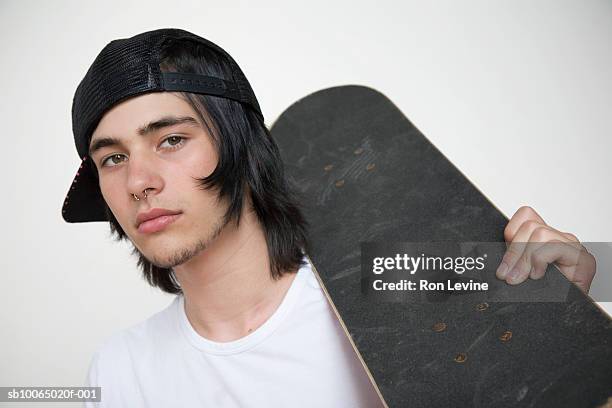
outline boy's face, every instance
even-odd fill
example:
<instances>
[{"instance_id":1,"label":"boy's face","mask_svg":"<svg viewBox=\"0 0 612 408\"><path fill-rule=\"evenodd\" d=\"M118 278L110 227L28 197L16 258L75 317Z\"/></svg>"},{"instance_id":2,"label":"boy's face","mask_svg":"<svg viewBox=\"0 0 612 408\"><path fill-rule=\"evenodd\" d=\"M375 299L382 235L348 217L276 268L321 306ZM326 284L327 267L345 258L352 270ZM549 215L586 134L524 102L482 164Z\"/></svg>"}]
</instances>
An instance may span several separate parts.
<instances>
[{"instance_id":1,"label":"boy's face","mask_svg":"<svg viewBox=\"0 0 612 408\"><path fill-rule=\"evenodd\" d=\"M99 172L100 188L104 199L127 235L140 252L155 265L168 268L185 262L207 246L219 231L227 205L217 202L217 191L200 188L196 179L211 175L217 164L218 158L212 137L198 118L197 114L187 102L172 93L163 92L140 95L119 103L105 114L92 135L90 148L100 140L107 138L116 139L117 143L103 147L90 154ZM172 222L154 233L138 227L137 214L150 211L153 207L179 212ZM143 193L143 189L148 189L146 200ZM136 194L141 200L136 200L132 194Z\"/></svg>"}]
</instances>

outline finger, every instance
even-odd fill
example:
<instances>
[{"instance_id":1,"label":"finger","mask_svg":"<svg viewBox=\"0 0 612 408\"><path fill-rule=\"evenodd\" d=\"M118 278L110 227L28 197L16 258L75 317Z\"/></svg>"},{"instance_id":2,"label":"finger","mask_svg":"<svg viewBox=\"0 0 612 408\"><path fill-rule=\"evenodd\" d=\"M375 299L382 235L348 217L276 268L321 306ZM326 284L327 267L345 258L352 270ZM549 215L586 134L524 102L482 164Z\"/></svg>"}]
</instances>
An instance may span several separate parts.
<instances>
[{"instance_id":1,"label":"finger","mask_svg":"<svg viewBox=\"0 0 612 408\"><path fill-rule=\"evenodd\" d=\"M534 220L527 220L522 224L514 234L514 237L512 241L509 245L496 272L496 276L500 279L506 279L516 264L523 254L526 246L535 230L539 228L551 228ZM556 236L551 236L547 238L556 238Z\"/></svg>"},{"instance_id":2,"label":"finger","mask_svg":"<svg viewBox=\"0 0 612 408\"><path fill-rule=\"evenodd\" d=\"M547 225L540 215L532 208L528 206L521 206L514 214L509 221L504 230L504 238L506 242L510 242L516 240L515 237L518 231L525 222L532 221L542 225Z\"/></svg>"},{"instance_id":3,"label":"finger","mask_svg":"<svg viewBox=\"0 0 612 408\"><path fill-rule=\"evenodd\" d=\"M576 243L570 240L561 232L549 226L539 225L532 230L527 243L512 243L511 246L520 248L523 252L513 265L512 263L514 254L517 252L515 248L507 260L509 267L509 271L506 277L506 281L510 284L517 284L521 283L531 276L533 276L537 279L541 278L545 272L546 266L543 270L533 267L533 252L550 242L557 241L567 243L572 246L577 250L580 250L580 246ZM523 233L522 230L519 235Z\"/></svg>"},{"instance_id":4,"label":"finger","mask_svg":"<svg viewBox=\"0 0 612 408\"><path fill-rule=\"evenodd\" d=\"M503 256L499 266L496 272L496 276L500 279L506 279L507 276L511 269L521 257L529 237L534 229L541 225L537 221L529 220L523 223L514 233L514 237L508 246L506 251Z\"/></svg>"},{"instance_id":5,"label":"finger","mask_svg":"<svg viewBox=\"0 0 612 408\"><path fill-rule=\"evenodd\" d=\"M532 263L536 271L537 276L543 276L549 263L554 263L565 277L571 282L575 284L584 292L588 292L596 270L596 259L583 247L579 249L571 242L564 242L556 240L542 246L533 253L532 259Z\"/></svg>"},{"instance_id":6,"label":"finger","mask_svg":"<svg viewBox=\"0 0 612 408\"><path fill-rule=\"evenodd\" d=\"M569 268L574 267L578 262L580 250L566 242L560 240L554 239L541 246L532 253L532 259L531 259L533 274L537 278L543 277L547 268L550 263L556 262Z\"/></svg>"},{"instance_id":7,"label":"finger","mask_svg":"<svg viewBox=\"0 0 612 408\"><path fill-rule=\"evenodd\" d=\"M562 258L569 259L570 256L579 257L582 251L589 255L585 248L573 234L562 232L548 226L537 228L531 234L530 241L535 241L527 245L522 255L525 259L521 262L516 263L521 269L519 283L528 278L536 279L541 279L545 275L548 264ZM543 249L552 256L556 256L555 260L547 262L542 262L538 257L538 251L543 245L552 247ZM567 277L572 274L574 265L564 265ZM574 252L568 252L568 245ZM563 245L557 243L562 241ZM525 274L526 270L530 272ZM594 275L594 268L593 273L592 279Z\"/></svg>"},{"instance_id":8,"label":"finger","mask_svg":"<svg viewBox=\"0 0 612 408\"><path fill-rule=\"evenodd\" d=\"M565 232L562 232L562 233L565 237L566 238L570 241L575 242L580 242L580 240L573 234Z\"/></svg>"},{"instance_id":9,"label":"finger","mask_svg":"<svg viewBox=\"0 0 612 408\"><path fill-rule=\"evenodd\" d=\"M584 251L588 253L587 249L582 244L578 238L573 234L565 232L561 232L562 235L568 240L567 242L579 250Z\"/></svg>"},{"instance_id":10,"label":"finger","mask_svg":"<svg viewBox=\"0 0 612 408\"><path fill-rule=\"evenodd\" d=\"M532 254L540 247L547 244L544 242L528 242L526 243L522 243L523 253L511 267L505 278L506 282L513 285L521 283L529 277L533 271L532 258Z\"/></svg>"},{"instance_id":11,"label":"finger","mask_svg":"<svg viewBox=\"0 0 612 408\"><path fill-rule=\"evenodd\" d=\"M510 244L496 272L496 276L500 279L505 279L508 273L523 253L523 246L518 243L526 243L531 235L532 231L540 225L547 225L544 221L534 209L528 206L522 206L512 216L504 230L504 239ZM514 246L511 242L515 242Z\"/></svg>"}]
</instances>

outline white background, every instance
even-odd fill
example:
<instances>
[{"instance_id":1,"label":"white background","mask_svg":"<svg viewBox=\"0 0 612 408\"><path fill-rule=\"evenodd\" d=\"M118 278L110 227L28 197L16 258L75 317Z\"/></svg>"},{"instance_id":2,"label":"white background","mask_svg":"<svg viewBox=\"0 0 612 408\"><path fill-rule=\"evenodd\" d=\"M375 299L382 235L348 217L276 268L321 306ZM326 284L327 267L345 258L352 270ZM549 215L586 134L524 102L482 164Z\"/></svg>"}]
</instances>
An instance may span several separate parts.
<instances>
[{"instance_id":1,"label":"white background","mask_svg":"<svg viewBox=\"0 0 612 408\"><path fill-rule=\"evenodd\" d=\"M81 386L94 348L111 333L140 321L166 306L172 298L142 281L128 246L111 241L107 223L66 224L61 217L61 205L80 162L73 143L70 112L73 92L98 52L110 41L155 28L176 27L190 30L219 44L238 61L255 90L269 126L292 101L325 87L347 84L363 84L383 91L448 158L509 218L521 205L531 205L555 228L576 234L582 241L612 241L610 229L612 126L612 3L608 1L369 1L250 2L214 1L149 1L139 3L125 0L100 3L57 1L1 1L0 6L0 67L3 158L1 162L3 226L0 278L0 386L52 385ZM610 270L600 270L591 292L598 299L612 300Z\"/></svg>"}]
</instances>

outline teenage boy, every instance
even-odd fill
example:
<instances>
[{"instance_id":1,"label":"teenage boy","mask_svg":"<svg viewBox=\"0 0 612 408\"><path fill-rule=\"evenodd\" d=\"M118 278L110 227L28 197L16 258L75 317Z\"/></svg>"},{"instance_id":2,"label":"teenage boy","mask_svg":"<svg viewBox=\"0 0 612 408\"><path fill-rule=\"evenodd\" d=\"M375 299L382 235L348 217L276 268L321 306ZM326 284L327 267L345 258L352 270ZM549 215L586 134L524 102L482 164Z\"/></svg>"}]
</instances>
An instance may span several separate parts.
<instances>
[{"instance_id":1,"label":"teenage boy","mask_svg":"<svg viewBox=\"0 0 612 408\"><path fill-rule=\"evenodd\" d=\"M147 282L177 296L168 307L138 325L114 334L94 355L88 375L88 386L101 386L101 401L90 406L117 407L281 407L380 407L380 400L331 309L305 256L308 252L307 228L298 203L285 181L280 154L265 125L258 102L244 74L229 54L209 41L183 30L161 29L110 42L97 57L77 89L72 106L74 139L82 162L61 211L67 222L107 221L117 239L130 241ZM558 240L578 244L576 237L549 227L532 209L523 206L511 219L504 234L509 242ZM519 259L510 252L505 261L510 266L499 270L497 276L513 284L525 280L531 272L512 267ZM568 277L587 291L595 270L584 268Z\"/></svg>"}]
</instances>

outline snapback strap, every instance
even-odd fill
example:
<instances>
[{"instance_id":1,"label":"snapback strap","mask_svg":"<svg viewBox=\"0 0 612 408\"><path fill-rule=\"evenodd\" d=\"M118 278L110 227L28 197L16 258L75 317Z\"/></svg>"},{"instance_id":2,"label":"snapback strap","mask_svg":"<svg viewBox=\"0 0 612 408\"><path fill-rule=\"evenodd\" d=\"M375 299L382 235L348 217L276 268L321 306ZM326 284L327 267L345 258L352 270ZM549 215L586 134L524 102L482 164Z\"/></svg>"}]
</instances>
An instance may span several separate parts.
<instances>
[{"instance_id":1,"label":"snapback strap","mask_svg":"<svg viewBox=\"0 0 612 408\"><path fill-rule=\"evenodd\" d=\"M237 85L233 82L227 81L220 78L190 73L165 72L161 73L162 81L162 88L168 91L181 91L220 96L242 102L250 105L251 101L243 98Z\"/></svg>"}]
</instances>

